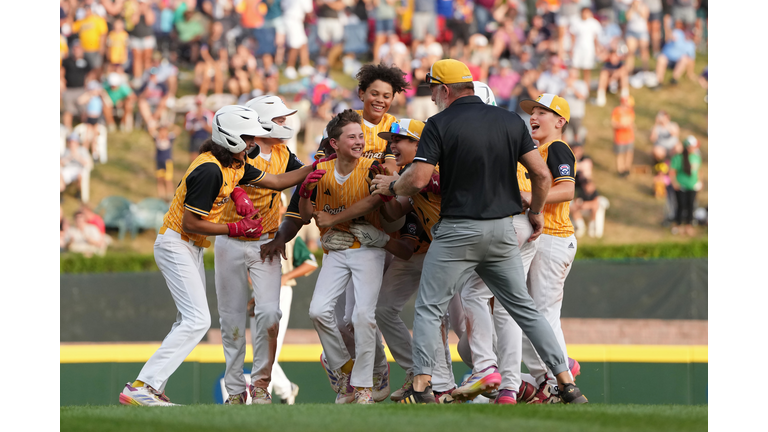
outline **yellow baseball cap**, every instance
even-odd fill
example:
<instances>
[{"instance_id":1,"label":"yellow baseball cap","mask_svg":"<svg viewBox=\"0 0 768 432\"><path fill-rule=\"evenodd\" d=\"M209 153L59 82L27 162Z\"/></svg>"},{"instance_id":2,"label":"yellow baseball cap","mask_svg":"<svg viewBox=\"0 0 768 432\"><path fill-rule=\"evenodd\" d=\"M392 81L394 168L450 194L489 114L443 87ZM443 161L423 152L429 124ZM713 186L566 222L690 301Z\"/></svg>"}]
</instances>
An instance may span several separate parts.
<instances>
[{"instance_id":1,"label":"yellow baseball cap","mask_svg":"<svg viewBox=\"0 0 768 432\"><path fill-rule=\"evenodd\" d=\"M428 73L425 80L427 84L435 83L440 84L473 83L473 77L467 65L460 61L452 59L445 59L437 61L433 64Z\"/></svg>"},{"instance_id":2,"label":"yellow baseball cap","mask_svg":"<svg viewBox=\"0 0 768 432\"><path fill-rule=\"evenodd\" d=\"M570 120L570 110L568 102L562 97L552 94L544 93L546 94L539 95L536 100L524 100L519 103L519 105L524 112L531 115L534 107L540 107L554 112L564 118L565 118L568 123Z\"/></svg>"},{"instance_id":3,"label":"yellow baseball cap","mask_svg":"<svg viewBox=\"0 0 768 432\"><path fill-rule=\"evenodd\" d=\"M379 137L390 142L393 135L397 135L411 138L418 141L425 125L425 123L421 121L404 118L399 120L399 122L393 122L389 132L382 132L378 133Z\"/></svg>"}]
</instances>

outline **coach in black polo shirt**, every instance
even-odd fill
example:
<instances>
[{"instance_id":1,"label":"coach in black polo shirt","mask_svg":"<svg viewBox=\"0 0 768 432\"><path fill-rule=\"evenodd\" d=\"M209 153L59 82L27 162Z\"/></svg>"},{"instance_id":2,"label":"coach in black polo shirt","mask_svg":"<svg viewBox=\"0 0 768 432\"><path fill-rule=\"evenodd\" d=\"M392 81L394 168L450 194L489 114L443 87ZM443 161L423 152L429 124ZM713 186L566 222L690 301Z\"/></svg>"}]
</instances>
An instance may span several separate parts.
<instances>
[{"instance_id":1,"label":"coach in black polo shirt","mask_svg":"<svg viewBox=\"0 0 768 432\"><path fill-rule=\"evenodd\" d=\"M442 350L440 320L457 288L464 284L475 270L528 337L542 359L557 377L562 400L566 403L585 403L586 399L572 381L566 359L548 322L537 310L527 291L524 272L511 216L523 212L516 173L518 161L526 167L531 177L532 193L529 218L534 230L531 241L541 234L544 222L542 212L552 180L547 167L538 152L522 119L515 113L485 103L474 94L473 78L466 65L456 60L449 59L436 62L426 77L439 112L429 119L424 128L413 165L401 176L377 176L371 186L377 194L409 196L416 194L430 181L435 165L440 166L441 220L432 228L433 240L425 258L417 299L413 331L414 388L403 396L402 403L434 403L430 379L437 357Z\"/></svg>"}]
</instances>

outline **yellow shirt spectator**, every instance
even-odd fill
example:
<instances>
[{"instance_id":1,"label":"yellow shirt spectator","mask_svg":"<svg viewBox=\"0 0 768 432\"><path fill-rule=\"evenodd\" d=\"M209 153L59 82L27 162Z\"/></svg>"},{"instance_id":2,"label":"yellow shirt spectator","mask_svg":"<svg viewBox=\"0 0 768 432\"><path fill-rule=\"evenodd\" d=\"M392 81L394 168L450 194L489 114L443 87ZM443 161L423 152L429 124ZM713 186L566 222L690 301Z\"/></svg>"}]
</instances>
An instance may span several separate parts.
<instances>
[{"instance_id":1,"label":"yellow shirt spectator","mask_svg":"<svg viewBox=\"0 0 768 432\"><path fill-rule=\"evenodd\" d=\"M66 38L62 35L60 33L60 67L62 64L63 59L67 57L69 50Z\"/></svg>"},{"instance_id":2,"label":"yellow shirt spectator","mask_svg":"<svg viewBox=\"0 0 768 432\"><path fill-rule=\"evenodd\" d=\"M108 48L107 55L110 63L120 65L126 63L128 56L128 41L129 35L125 30L119 31L114 30L109 32L107 39L107 44Z\"/></svg>"},{"instance_id":3,"label":"yellow shirt spectator","mask_svg":"<svg viewBox=\"0 0 768 432\"><path fill-rule=\"evenodd\" d=\"M73 32L78 32L81 45L86 52L95 52L100 50L101 38L103 35L107 34L108 30L106 21L98 15L92 14L80 20L75 22L72 27Z\"/></svg>"}]
</instances>

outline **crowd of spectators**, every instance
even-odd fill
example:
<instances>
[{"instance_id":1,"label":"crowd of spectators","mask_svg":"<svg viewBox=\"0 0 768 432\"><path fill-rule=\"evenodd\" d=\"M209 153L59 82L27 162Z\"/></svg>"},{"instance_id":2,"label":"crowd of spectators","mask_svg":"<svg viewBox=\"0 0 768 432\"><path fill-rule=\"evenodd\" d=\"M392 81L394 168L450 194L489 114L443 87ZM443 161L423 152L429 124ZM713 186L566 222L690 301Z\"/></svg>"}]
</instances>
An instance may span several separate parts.
<instances>
[{"instance_id":1,"label":"crowd of spectators","mask_svg":"<svg viewBox=\"0 0 768 432\"><path fill-rule=\"evenodd\" d=\"M279 94L301 114L291 117L294 129L303 132L303 140L294 138L289 144L301 159L310 160L329 118L346 108L361 108L355 90L344 87L331 77L330 70L339 70L353 78L364 62L395 64L407 73L410 89L398 95L393 107L402 116L425 119L437 111L423 82L431 64L447 56L467 63L475 79L490 84L499 105L528 118L517 103L545 92L562 95L571 105L572 120L565 139L576 147L587 148L586 105L606 106L608 91L628 102L632 88L672 86L684 77L706 85L706 75L695 76L694 63L697 50L706 50L707 0L60 0L61 105L62 117L62 191L74 182L84 203L88 203L87 178L93 164L106 161L106 138L110 132L140 130L154 137L159 197L167 199L172 192L169 145L179 135L173 125L180 124L188 131L190 156L195 157L199 146L209 132L213 110L228 103L242 103L260 94ZM667 162L672 156L667 131L654 131L654 156L659 162L664 147ZM615 142L617 150L627 150L617 173L623 176L630 172L632 143ZM196 96L179 96L180 72ZM664 83L665 71L672 70L672 81ZM656 71L649 70L651 57L656 59ZM588 199L582 209L593 214ZM589 190L592 179L581 179ZM595 195L584 189L584 197Z\"/></svg>"}]
</instances>

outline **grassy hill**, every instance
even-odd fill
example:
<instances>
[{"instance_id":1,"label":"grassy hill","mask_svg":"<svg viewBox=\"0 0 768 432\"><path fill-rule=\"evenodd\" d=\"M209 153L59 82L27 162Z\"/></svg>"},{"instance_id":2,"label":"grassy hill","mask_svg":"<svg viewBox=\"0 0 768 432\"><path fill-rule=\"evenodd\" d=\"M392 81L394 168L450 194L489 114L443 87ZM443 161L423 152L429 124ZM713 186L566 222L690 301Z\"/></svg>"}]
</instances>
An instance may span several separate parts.
<instances>
[{"instance_id":1,"label":"grassy hill","mask_svg":"<svg viewBox=\"0 0 768 432\"><path fill-rule=\"evenodd\" d=\"M618 97L609 93L606 107L599 107L588 104L584 124L589 130L585 151L595 162L594 176L599 192L610 200L611 206L607 211L604 237L600 239L582 237L579 242L586 245L690 241L690 237L674 236L662 226L664 203L653 197L651 172L633 174L626 179L616 176L610 121L611 110L618 105ZM636 121L635 166L651 166L651 143L649 137L657 111L664 108L681 127L681 138L693 133L699 140L704 164L699 172L705 187L697 196L698 203L704 207L708 201L708 127L707 106L703 99L707 92L696 83L683 78L677 86L666 86L661 90L631 89L635 100ZM116 132L109 134L108 149L108 163L96 165L91 175L91 205L96 206L102 198L112 195L121 195L135 202L145 197L156 196L154 146L151 138L145 130L136 130L130 133ZM156 233L150 231L140 233L136 239L127 238L110 246L110 252L132 252L151 253ZM176 141L174 147L174 181L179 182L189 163L188 136L185 131ZM69 219L80 204L70 188L65 194L62 205ZM182 73L179 94L188 94L194 91L186 73ZM334 70L333 77L343 85L354 86L355 81ZM707 55L698 55L696 73L700 73L707 64ZM399 117L405 113L405 107L393 105L391 112ZM706 239L707 227L699 227L695 239Z\"/></svg>"}]
</instances>

